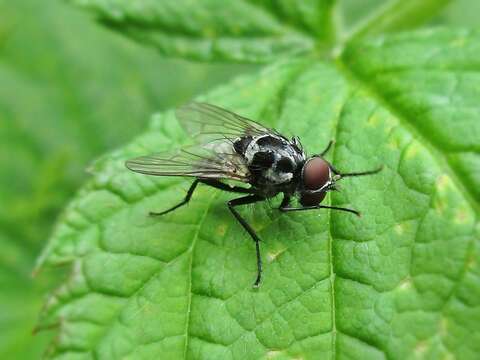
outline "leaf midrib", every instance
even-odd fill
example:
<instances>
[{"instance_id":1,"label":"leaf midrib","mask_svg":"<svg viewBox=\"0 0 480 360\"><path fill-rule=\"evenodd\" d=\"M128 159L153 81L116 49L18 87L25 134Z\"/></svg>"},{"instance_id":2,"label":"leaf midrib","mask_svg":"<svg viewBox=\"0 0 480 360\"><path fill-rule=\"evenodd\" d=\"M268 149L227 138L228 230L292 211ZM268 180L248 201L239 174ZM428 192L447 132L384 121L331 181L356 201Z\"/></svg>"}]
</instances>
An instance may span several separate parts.
<instances>
[{"instance_id":1,"label":"leaf midrib","mask_svg":"<svg viewBox=\"0 0 480 360\"><path fill-rule=\"evenodd\" d=\"M336 276L334 264L333 249L333 242L332 219L332 209L328 213L328 231L329 235L328 240L328 246L330 267L330 271L329 278L331 291L332 321L332 359L336 359L336 336L337 332L336 323L336 309L335 286L335 280ZM342 110L341 110L335 122L332 137L336 141L338 130L339 123L342 116ZM335 142L332 147L331 154L333 160L335 160L336 146ZM330 206L334 205L333 203L331 193L329 196Z\"/></svg>"},{"instance_id":2,"label":"leaf midrib","mask_svg":"<svg viewBox=\"0 0 480 360\"><path fill-rule=\"evenodd\" d=\"M189 250L190 254L189 272L188 297L188 303L187 308L186 319L185 332L184 359L187 359L188 346L189 340L189 330L191 310L191 304L193 295L192 288L192 279L193 263L195 248L196 243L199 237L200 232L205 221L210 211L210 209L215 199L218 195L218 192L211 192L213 193L205 209L204 213L200 219L191 245Z\"/></svg>"}]
</instances>

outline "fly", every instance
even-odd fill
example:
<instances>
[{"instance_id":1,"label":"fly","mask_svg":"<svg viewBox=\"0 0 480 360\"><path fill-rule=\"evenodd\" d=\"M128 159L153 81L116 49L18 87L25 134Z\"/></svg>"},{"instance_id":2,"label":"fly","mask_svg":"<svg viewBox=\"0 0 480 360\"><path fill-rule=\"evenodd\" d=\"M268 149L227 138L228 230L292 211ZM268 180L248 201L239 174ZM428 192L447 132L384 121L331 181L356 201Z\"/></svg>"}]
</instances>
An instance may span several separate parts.
<instances>
[{"instance_id":1,"label":"fly","mask_svg":"<svg viewBox=\"0 0 480 360\"><path fill-rule=\"evenodd\" d=\"M256 122L227 110L211 104L194 102L177 109L176 117L184 128L196 141L197 145L181 149L177 152L153 154L126 161L127 168L135 172L150 175L191 177L195 179L181 202L170 208L160 212L150 212L151 216L162 216L188 203L199 183L224 191L244 195L227 202L227 206L235 218L253 239L256 248L257 276L253 286L258 287L261 281L262 265L260 250L260 239L254 230L236 209L240 206L260 202L282 193L283 199L279 207L282 212L311 210L323 208L347 212L360 216L359 212L352 209L334 206L320 205L328 191L336 190L336 182L345 177L363 176L378 173L381 167L374 170L344 173L338 170L323 157L332 147L332 140L321 153L307 156L298 137L289 139L273 129L267 128ZM250 185L249 187L228 185L225 180L231 180ZM295 207L291 206L291 199L297 197L301 206Z\"/></svg>"}]
</instances>

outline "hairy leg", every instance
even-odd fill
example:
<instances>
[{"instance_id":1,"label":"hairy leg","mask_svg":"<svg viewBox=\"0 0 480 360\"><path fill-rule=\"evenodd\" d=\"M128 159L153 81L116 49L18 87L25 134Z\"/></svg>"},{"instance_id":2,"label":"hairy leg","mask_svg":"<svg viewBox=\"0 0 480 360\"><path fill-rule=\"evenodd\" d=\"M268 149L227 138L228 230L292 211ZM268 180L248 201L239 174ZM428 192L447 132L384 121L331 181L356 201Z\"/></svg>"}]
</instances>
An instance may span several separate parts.
<instances>
[{"instance_id":1,"label":"hairy leg","mask_svg":"<svg viewBox=\"0 0 480 360\"><path fill-rule=\"evenodd\" d=\"M255 288L259 286L261 280L262 266L260 251L260 239L254 230L238 212L235 208L237 206L250 204L261 201L266 199L262 197L257 195L249 195L244 197L243 197L232 200L230 200L227 204L230 210L236 219L242 226L250 235L255 243L256 248L257 266L257 277L254 283Z\"/></svg>"},{"instance_id":2,"label":"hairy leg","mask_svg":"<svg viewBox=\"0 0 480 360\"><path fill-rule=\"evenodd\" d=\"M295 211L302 211L319 209L323 208L328 209L343 211L347 212L352 213L360 217L362 215L358 211L351 209L341 207L322 205L311 206L301 207L290 207L287 205L288 206L280 207L280 210L284 212Z\"/></svg>"},{"instance_id":3,"label":"hairy leg","mask_svg":"<svg viewBox=\"0 0 480 360\"><path fill-rule=\"evenodd\" d=\"M195 180L190 187L185 197L181 202L170 208L166 210L159 212L149 212L150 216L161 216L166 214L182 206L187 204L190 200L198 184L201 183L224 191L238 193L251 193L251 190L249 189L237 186L230 186L218 180L214 179L195 179Z\"/></svg>"},{"instance_id":4,"label":"hairy leg","mask_svg":"<svg viewBox=\"0 0 480 360\"><path fill-rule=\"evenodd\" d=\"M150 212L149 215L152 216L161 216L166 214L182 206L187 204L190 200L200 180L196 179L192 184L187 192L187 193L185 197L181 202L174 206L166 210L159 212Z\"/></svg>"}]
</instances>

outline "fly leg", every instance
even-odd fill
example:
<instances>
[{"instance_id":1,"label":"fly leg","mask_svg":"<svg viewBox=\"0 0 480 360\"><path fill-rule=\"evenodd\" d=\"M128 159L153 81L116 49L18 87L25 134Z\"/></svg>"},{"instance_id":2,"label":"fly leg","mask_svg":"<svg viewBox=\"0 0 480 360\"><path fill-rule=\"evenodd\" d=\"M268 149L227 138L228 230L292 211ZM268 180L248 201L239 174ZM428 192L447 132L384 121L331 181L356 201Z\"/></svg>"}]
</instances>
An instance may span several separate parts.
<instances>
[{"instance_id":1,"label":"fly leg","mask_svg":"<svg viewBox=\"0 0 480 360\"><path fill-rule=\"evenodd\" d=\"M279 209L284 212L297 211L302 211L318 209L324 208L327 209L338 210L347 212L352 213L360 217L361 216L360 212L357 211L352 209L340 207L333 206L319 205L314 206L296 207L291 207L287 205L279 208Z\"/></svg>"},{"instance_id":2,"label":"fly leg","mask_svg":"<svg viewBox=\"0 0 480 360\"><path fill-rule=\"evenodd\" d=\"M174 206L168 209L161 212L150 212L149 215L152 216L159 216L164 215L182 206L187 204L190 200L200 180L196 179L192 184L187 192L186 196L185 197L181 202Z\"/></svg>"},{"instance_id":3,"label":"fly leg","mask_svg":"<svg viewBox=\"0 0 480 360\"><path fill-rule=\"evenodd\" d=\"M150 212L149 215L152 216L159 216L164 215L182 206L187 204L190 200L198 184L202 183L215 188L226 191L230 192L241 193L246 193L250 194L252 190L237 186L230 186L215 179L196 179L192 184L187 192L185 198L181 202L174 206L164 211L160 212Z\"/></svg>"},{"instance_id":4,"label":"fly leg","mask_svg":"<svg viewBox=\"0 0 480 360\"><path fill-rule=\"evenodd\" d=\"M284 192L284 196L282 201L279 207L280 210L283 210L285 208L289 208L290 200L291 202L291 197L285 193Z\"/></svg>"},{"instance_id":5,"label":"fly leg","mask_svg":"<svg viewBox=\"0 0 480 360\"><path fill-rule=\"evenodd\" d=\"M257 277L254 283L254 287L258 287L261 281L262 265L260 253L260 239L254 230L238 212L235 208L237 206L251 204L259 201L263 201L266 199L258 195L249 195L247 196L231 200L227 203L230 210L237 220L242 226L250 235L255 243L256 248L257 268Z\"/></svg>"},{"instance_id":6,"label":"fly leg","mask_svg":"<svg viewBox=\"0 0 480 360\"><path fill-rule=\"evenodd\" d=\"M201 179L200 182L207 185L224 191L231 192L239 193L252 194L252 191L253 190L238 186L231 186L220 181L215 179Z\"/></svg>"},{"instance_id":7,"label":"fly leg","mask_svg":"<svg viewBox=\"0 0 480 360\"><path fill-rule=\"evenodd\" d=\"M298 211L302 211L318 209L324 208L343 211L352 213L358 216L360 216L360 212L356 211L356 210L340 207L332 206L320 205L312 206L294 207L290 207L290 196L284 194L284 197L281 204L279 208L282 212Z\"/></svg>"}]
</instances>

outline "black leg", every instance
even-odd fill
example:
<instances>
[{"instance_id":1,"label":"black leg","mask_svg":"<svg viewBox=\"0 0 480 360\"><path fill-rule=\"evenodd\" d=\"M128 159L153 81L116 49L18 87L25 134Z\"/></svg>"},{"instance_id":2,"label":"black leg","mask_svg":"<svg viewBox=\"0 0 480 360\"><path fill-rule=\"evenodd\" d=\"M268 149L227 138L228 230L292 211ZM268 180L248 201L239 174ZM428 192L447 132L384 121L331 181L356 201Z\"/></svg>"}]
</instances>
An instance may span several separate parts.
<instances>
[{"instance_id":1,"label":"black leg","mask_svg":"<svg viewBox=\"0 0 480 360\"><path fill-rule=\"evenodd\" d=\"M246 193L250 194L252 190L243 187L235 186L232 187L215 179L196 179L192 184L187 193L184 199L178 204L164 211L160 212L149 212L150 216L159 216L164 215L188 203L189 202L198 183L206 184L207 185L221 190L229 192L242 193Z\"/></svg>"},{"instance_id":2,"label":"black leg","mask_svg":"<svg viewBox=\"0 0 480 360\"><path fill-rule=\"evenodd\" d=\"M335 168L330 164L330 168L334 174L339 175L341 178L346 177L352 177L359 176L370 175L375 174L379 172L383 169L383 166L380 166L379 168L372 170L360 172L342 173Z\"/></svg>"},{"instance_id":3,"label":"black leg","mask_svg":"<svg viewBox=\"0 0 480 360\"><path fill-rule=\"evenodd\" d=\"M334 141L332 140L330 140L327 146L322 152L320 155L322 157L330 150L332 145L333 145Z\"/></svg>"},{"instance_id":4,"label":"black leg","mask_svg":"<svg viewBox=\"0 0 480 360\"><path fill-rule=\"evenodd\" d=\"M285 208L288 208L291 200L291 197L288 195L284 193L284 196L279 208L281 210Z\"/></svg>"},{"instance_id":5,"label":"black leg","mask_svg":"<svg viewBox=\"0 0 480 360\"><path fill-rule=\"evenodd\" d=\"M221 190L229 192L242 193L247 194L251 194L253 190L238 186L230 186L218 180L214 179L200 179L199 181L202 183Z\"/></svg>"},{"instance_id":6,"label":"black leg","mask_svg":"<svg viewBox=\"0 0 480 360\"><path fill-rule=\"evenodd\" d=\"M174 206L164 211L160 212L150 212L149 215L152 216L159 216L164 215L188 203L192 197L193 193L199 182L197 178L192 184L187 192L186 196L185 197L181 202Z\"/></svg>"},{"instance_id":7,"label":"black leg","mask_svg":"<svg viewBox=\"0 0 480 360\"><path fill-rule=\"evenodd\" d=\"M227 204L230 210L237 220L250 235L254 241L256 246L257 268L257 277L254 284L254 287L258 287L261 281L262 265L260 253L260 247L259 245L260 239L254 230L238 212L235 208L236 206L243 205L251 204L256 202L266 200L262 197L257 195L250 195L232 200L230 200Z\"/></svg>"},{"instance_id":8,"label":"black leg","mask_svg":"<svg viewBox=\"0 0 480 360\"><path fill-rule=\"evenodd\" d=\"M320 205L315 205L317 206L312 206L300 207L296 208L285 206L287 207L280 207L280 210L285 212L292 211L301 211L318 209L322 208L329 209L338 210L352 213L360 217L361 216L360 212L359 212L355 210L341 207L332 206Z\"/></svg>"}]
</instances>

